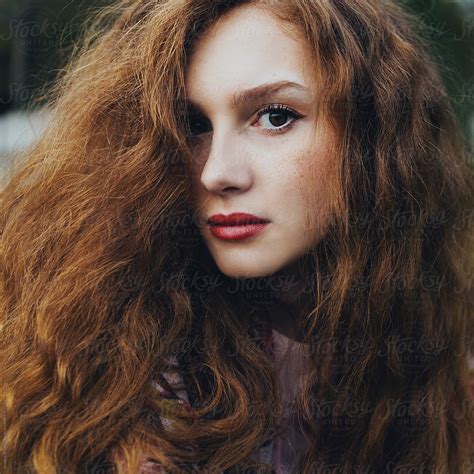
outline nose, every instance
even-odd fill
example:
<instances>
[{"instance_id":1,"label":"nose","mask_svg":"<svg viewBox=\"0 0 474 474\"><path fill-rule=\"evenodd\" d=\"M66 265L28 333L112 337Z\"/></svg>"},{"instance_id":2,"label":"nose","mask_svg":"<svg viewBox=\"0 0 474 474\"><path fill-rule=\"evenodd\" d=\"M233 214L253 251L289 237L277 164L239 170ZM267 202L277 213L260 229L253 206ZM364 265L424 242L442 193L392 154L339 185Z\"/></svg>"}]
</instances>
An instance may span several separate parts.
<instances>
[{"instance_id":1,"label":"nose","mask_svg":"<svg viewBox=\"0 0 474 474\"><path fill-rule=\"evenodd\" d=\"M232 136L231 132L218 133L214 130L208 156L201 173L200 180L205 189L212 193L223 195L228 193L243 192L247 190L252 184L252 173L250 160L246 159L246 154L242 145L240 137Z\"/></svg>"}]
</instances>

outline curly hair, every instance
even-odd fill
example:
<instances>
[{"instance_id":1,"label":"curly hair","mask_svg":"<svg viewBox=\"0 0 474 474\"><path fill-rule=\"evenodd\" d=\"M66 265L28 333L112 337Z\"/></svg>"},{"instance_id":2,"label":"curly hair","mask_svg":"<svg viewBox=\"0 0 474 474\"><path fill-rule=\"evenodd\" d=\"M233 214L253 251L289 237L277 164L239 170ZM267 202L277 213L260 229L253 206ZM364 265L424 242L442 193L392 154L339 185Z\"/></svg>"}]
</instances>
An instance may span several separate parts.
<instances>
[{"instance_id":1,"label":"curly hair","mask_svg":"<svg viewBox=\"0 0 474 474\"><path fill-rule=\"evenodd\" d=\"M183 470L194 462L204 471L241 472L249 455L279 421L276 376L268 359L247 330L265 309L261 302L230 290L231 281L219 272L207 253L194 218L192 184L188 166L191 154L185 134L185 71L194 44L207 29L231 9L251 3L270 12L309 47L315 77L324 91L320 104L337 133L338 196L334 219L321 242L310 252L310 281L314 303L301 322L312 360L296 407L310 445L300 457L297 472L308 473L328 468L391 473L406 467L421 472L465 473L471 468L474 440L474 413L468 385L468 355L473 334L472 273L472 220L474 179L465 141L425 39L414 28L415 17L389 0L365 0L121 0L108 7L95 20L50 92L51 120L44 134L4 176L0 197L0 400L2 404L2 467L6 472L77 473L108 465L115 473L137 472L144 455L169 469ZM170 355L180 359L179 371L198 399L191 412L164 399L152 385L169 368ZM159 418L168 416L180 421L167 431Z\"/></svg>"}]
</instances>

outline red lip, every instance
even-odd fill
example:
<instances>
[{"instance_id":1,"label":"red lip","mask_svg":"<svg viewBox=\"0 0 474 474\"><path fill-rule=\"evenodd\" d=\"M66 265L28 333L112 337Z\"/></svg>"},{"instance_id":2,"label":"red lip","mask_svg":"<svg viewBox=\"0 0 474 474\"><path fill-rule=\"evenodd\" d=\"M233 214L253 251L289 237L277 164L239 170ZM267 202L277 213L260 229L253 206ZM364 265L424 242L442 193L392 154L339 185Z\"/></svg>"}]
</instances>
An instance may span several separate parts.
<instances>
[{"instance_id":1,"label":"red lip","mask_svg":"<svg viewBox=\"0 0 474 474\"><path fill-rule=\"evenodd\" d=\"M232 213L228 215L218 214L212 215L208 220L208 224L212 226L214 225L223 226L232 226L243 225L256 224L269 223L270 221L266 219L250 214L246 213Z\"/></svg>"},{"instance_id":2,"label":"red lip","mask_svg":"<svg viewBox=\"0 0 474 474\"><path fill-rule=\"evenodd\" d=\"M270 221L266 219L246 213L233 213L229 215L217 214L211 216L207 222L210 227L210 232L216 237L222 240L243 240L261 233L266 227Z\"/></svg>"}]
</instances>

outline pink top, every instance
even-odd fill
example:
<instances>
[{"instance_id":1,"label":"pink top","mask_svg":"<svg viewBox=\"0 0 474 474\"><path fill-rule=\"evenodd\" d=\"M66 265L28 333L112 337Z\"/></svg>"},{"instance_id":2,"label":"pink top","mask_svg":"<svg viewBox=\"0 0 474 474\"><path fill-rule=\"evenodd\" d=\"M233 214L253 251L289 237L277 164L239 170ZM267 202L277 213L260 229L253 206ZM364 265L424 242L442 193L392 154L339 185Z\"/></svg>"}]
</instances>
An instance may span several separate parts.
<instances>
[{"instance_id":1,"label":"pink top","mask_svg":"<svg viewBox=\"0 0 474 474\"><path fill-rule=\"evenodd\" d=\"M283 407L282 423L277 429L277 433L271 438L271 442L264 443L257 451L257 460L271 463L276 474L288 474L294 472L299 456L305 447L307 442L304 437L295 416L294 400L300 391L307 361L306 357L309 350L309 344L298 342L284 335L273 328L266 326L264 330L264 339L268 345L266 351L270 354L275 366L281 396L280 401ZM188 395L185 388L177 389L182 386L181 377L176 373L171 371L164 374L166 380L173 388L174 393L185 403L189 403ZM139 474L144 474L162 472L159 465L144 460ZM172 420L162 417L161 420L165 428L169 428L174 424ZM157 382L153 385L162 393L169 394L168 390ZM174 357L170 362L170 366L177 366L177 361Z\"/></svg>"},{"instance_id":2,"label":"pink top","mask_svg":"<svg viewBox=\"0 0 474 474\"><path fill-rule=\"evenodd\" d=\"M290 473L294 471L299 455L303 450L307 443L298 424L295 416L294 399L300 391L302 383L302 378L305 372L309 345L291 339L272 328L273 344L273 351L281 395L281 402L283 406L283 419L280 433L276 434L273 440L272 463L277 474Z\"/></svg>"},{"instance_id":3,"label":"pink top","mask_svg":"<svg viewBox=\"0 0 474 474\"><path fill-rule=\"evenodd\" d=\"M303 375L306 367L309 344L304 344L287 337L271 327L271 330L265 329L265 341L269 346L267 352L271 354L277 371L277 376L281 394L281 402L284 406L282 423L274 437L259 448L257 454L257 460L271 463L276 474L290 473L294 472L299 456L306 446L307 442L303 436L295 418L293 401L301 387ZM162 471L157 463L147 462L145 458L140 470L140 474L160 473ZM165 373L165 379L173 385L181 385L181 379L173 373ZM470 356L469 363L471 374L471 384L472 396L474 401L474 356ZM188 403L188 398L186 390L175 390L175 392L184 403ZM154 382L155 387L162 393L169 393L160 384ZM173 421L161 417L163 424L167 427L172 425Z\"/></svg>"}]
</instances>

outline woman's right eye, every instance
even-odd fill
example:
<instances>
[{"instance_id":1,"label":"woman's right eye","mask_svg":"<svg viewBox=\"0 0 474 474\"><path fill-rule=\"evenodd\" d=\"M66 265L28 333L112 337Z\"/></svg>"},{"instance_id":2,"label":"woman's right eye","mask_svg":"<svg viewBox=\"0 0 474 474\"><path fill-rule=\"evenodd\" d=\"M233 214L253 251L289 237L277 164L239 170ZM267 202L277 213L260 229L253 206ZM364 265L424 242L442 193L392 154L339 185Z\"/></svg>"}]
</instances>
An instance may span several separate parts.
<instances>
[{"instance_id":1,"label":"woman's right eye","mask_svg":"<svg viewBox=\"0 0 474 474\"><path fill-rule=\"evenodd\" d=\"M194 137L204 133L206 133L212 130L212 126L210 122L206 119L202 117L194 116L196 117L190 117L187 122L187 136Z\"/></svg>"}]
</instances>

